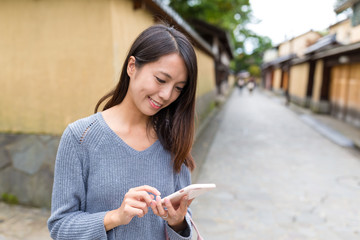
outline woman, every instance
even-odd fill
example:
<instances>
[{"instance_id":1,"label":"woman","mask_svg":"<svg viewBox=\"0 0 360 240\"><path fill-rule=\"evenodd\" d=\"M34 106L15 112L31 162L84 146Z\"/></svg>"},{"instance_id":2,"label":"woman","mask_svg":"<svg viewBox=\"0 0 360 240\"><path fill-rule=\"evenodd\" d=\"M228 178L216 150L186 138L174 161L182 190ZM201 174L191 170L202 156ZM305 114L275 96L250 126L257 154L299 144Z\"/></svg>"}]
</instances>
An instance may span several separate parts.
<instances>
[{"instance_id":1,"label":"woman","mask_svg":"<svg viewBox=\"0 0 360 240\"><path fill-rule=\"evenodd\" d=\"M70 124L64 132L59 147L56 162L52 201L52 213L48 221L48 226L53 239L165 239L166 230L170 239L191 239L191 226L187 215L189 203L186 195L178 205L174 206L165 197L165 207L162 206L160 195L164 197L190 184L190 171L196 166L190 153L194 132L194 112L197 75L197 65L195 52L187 38L177 30L163 25L157 25L149 28L140 34L133 44L123 65L120 80L115 89L100 99L95 109L95 114ZM97 112L98 107L106 101L102 112Z\"/></svg>"}]
</instances>

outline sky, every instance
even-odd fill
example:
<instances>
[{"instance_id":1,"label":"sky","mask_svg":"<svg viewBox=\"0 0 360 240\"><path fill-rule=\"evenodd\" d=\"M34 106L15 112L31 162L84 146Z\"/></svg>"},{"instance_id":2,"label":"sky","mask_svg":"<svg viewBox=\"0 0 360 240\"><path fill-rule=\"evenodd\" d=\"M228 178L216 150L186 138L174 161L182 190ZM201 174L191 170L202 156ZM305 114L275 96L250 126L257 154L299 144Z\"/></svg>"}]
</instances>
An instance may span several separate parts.
<instances>
[{"instance_id":1,"label":"sky","mask_svg":"<svg viewBox=\"0 0 360 240\"><path fill-rule=\"evenodd\" d=\"M267 36L272 40L274 44L278 44L292 38L312 30L317 31L326 30L331 25L341 20L342 16L336 16L334 9L335 0L250 0L250 2L253 14L260 22L256 24L249 24L248 28L252 30L259 35Z\"/></svg>"}]
</instances>

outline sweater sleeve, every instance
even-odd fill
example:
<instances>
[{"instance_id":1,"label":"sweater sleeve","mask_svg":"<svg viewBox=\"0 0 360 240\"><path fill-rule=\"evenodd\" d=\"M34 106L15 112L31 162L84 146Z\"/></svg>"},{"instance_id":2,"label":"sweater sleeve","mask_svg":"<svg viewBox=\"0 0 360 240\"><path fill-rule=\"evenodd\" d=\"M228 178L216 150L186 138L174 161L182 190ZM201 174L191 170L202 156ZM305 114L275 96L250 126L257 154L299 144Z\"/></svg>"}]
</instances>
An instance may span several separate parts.
<instances>
[{"instance_id":1,"label":"sweater sleeve","mask_svg":"<svg viewBox=\"0 0 360 240\"><path fill-rule=\"evenodd\" d=\"M184 217L187 223L187 227L180 234L176 232L167 224L166 225L166 226L170 240L191 240L192 236L192 232L191 223L188 214ZM181 170L177 177L175 191L177 191L191 184L191 175L189 169L184 165L183 165ZM190 208L188 208L188 212L191 217L191 212Z\"/></svg>"},{"instance_id":2,"label":"sweater sleeve","mask_svg":"<svg viewBox=\"0 0 360 240\"><path fill-rule=\"evenodd\" d=\"M90 213L85 212L86 198L85 182L83 176L83 165L78 156L78 151L80 151L79 143L77 143L69 127L67 127L62 136L58 150L55 166L52 198L51 215L48 221L48 226L52 239L70 239L74 240L79 239L107 239L105 228L103 223L106 212Z\"/></svg>"}]
</instances>

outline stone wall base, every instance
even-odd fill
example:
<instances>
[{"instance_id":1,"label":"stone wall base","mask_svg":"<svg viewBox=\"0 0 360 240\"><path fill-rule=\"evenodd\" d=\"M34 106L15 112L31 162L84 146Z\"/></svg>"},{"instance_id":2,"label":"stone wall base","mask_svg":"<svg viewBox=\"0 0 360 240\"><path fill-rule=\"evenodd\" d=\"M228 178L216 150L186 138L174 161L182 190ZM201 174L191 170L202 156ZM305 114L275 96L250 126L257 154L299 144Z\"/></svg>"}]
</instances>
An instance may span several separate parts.
<instances>
[{"instance_id":1,"label":"stone wall base","mask_svg":"<svg viewBox=\"0 0 360 240\"><path fill-rule=\"evenodd\" d=\"M292 102L302 107L307 107L308 103L307 105L307 100L306 98L302 98L294 95L290 95L290 98L291 102Z\"/></svg>"},{"instance_id":2,"label":"stone wall base","mask_svg":"<svg viewBox=\"0 0 360 240\"><path fill-rule=\"evenodd\" d=\"M328 101L310 101L310 108L313 112L317 113L326 114L330 113L330 105Z\"/></svg>"},{"instance_id":3,"label":"stone wall base","mask_svg":"<svg viewBox=\"0 0 360 240\"><path fill-rule=\"evenodd\" d=\"M196 98L196 106L197 124L196 123L197 126L201 125L201 123L207 116L211 110L211 105L215 103L216 99L216 92L217 91L213 90L201 96Z\"/></svg>"},{"instance_id":4,"label":"stone wall base","mask_svg":"<svg viewBox=\"0 0 360 240\"><path fill-rule=\"evenodd\" d=\"M6 194L15 196L20 204L32 206L50 208L51 204L51 196L54 173L54 167L57 149L61 138L57 136L26 134L14 134L0 133L0 196Z\"/></svg>"}]
</instances>

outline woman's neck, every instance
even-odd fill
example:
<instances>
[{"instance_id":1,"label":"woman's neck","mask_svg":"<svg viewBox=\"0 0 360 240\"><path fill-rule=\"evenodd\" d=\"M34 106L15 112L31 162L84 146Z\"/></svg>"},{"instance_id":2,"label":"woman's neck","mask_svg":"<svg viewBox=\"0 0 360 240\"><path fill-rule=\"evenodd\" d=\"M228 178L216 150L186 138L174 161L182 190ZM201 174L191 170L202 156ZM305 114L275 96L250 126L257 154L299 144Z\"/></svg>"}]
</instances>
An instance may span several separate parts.
<instances>
[{"instance_id":1,"label":"woman's neck","mask_svg":"<svg viewBox=\"0 0 360 240\"><path fill-rule=\"evenodd\" d=\"M148 116L139 114L134 111L128 111L132 109L122 103L112 107L102 112L102 115L105 121L112 130L124 141L131 147L136 150L141 151L146 149L154 143L157 139L156 133L152 127L147 122L151 119Z\"/></svg>"},{"instance_id":2,"label":"woman's neck","mask_svg":"<svg viewBox=\"0 0 360 240\"><path fill-rule=\"evenodd\" d=\"M122 103L113 107L109 109L108 115L108 119L115 125L116 129L120 128L124 130L128 129L129 132L130 130L135 128L138 129L145 129L148 127L148 123L150 119L149 116L147 116L134 110L134 108L132 107L127 106L126 102L122 102Z\"/></svg>"}]
</instances>

